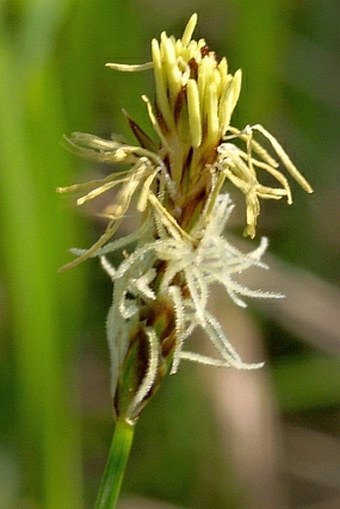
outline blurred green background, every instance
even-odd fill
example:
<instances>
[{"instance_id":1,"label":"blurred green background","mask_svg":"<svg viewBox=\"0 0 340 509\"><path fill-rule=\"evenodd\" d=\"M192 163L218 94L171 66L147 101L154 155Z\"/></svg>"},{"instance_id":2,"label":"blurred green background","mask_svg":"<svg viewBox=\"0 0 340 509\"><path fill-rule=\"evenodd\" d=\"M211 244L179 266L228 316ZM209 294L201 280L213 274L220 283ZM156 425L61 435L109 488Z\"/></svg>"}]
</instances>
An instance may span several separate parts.
<instances>
[{"instance_id":1,"label":"blurred green background","mask_svg":"<svg viewBox=\"0 0 340 509\"><path fill-rule=\"evenodd\" d=\"M199 23L194 36L206 38L209 46L228 58L232 72L241 66L244 78L240 102L232 123L237 127L260 122L279 138L316 191L309 197L293 184L296 203L291 208L283 203L265 203L258 231L271 238L272 269L267 276L268 288L288 294L281 303L252 304L245 313L226 303L222 309L224 328L246 357L268 360L262 373L241 374L183 364L177 376L168 379L141 418L123 490L122 508L177 507L211 509L333 509L340 506L340 489L337 477L340 445L338 438L340 390L339 365L340 324L339 297L340 208L339 199L340 61L340 3L336 0L157 0L0 0L0 218L2 237L0 256L0 507L6 509L91 509L112 435L109 366L104 323L111 296L110 282L93 260L69 272L57 275L57 268L69 259L68 247L89 245L103 228L103 223L89 211L79 211L55 193L55 187L87 179L88 175L103 170L69 156L58 144L63 133L82 131L108 137L111 132L129 133L120 111L122 107L149 130L141 93L152 96L151 74L119 75L103 67L106 62L140 63L149 60L149 40L164 30L179 37L191 12L199 12ZM241 211L232 228L240 234L243 219ZM219 293L212 297L220 311Z\"/></svg>"}]
</instances>

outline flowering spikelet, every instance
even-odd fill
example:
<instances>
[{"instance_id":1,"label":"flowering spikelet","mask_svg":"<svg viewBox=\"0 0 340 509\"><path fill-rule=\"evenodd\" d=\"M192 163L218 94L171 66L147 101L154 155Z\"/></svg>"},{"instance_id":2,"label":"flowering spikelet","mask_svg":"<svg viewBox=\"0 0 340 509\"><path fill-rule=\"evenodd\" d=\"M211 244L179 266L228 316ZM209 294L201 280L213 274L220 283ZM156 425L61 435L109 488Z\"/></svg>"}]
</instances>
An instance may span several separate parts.
<instances>
[{"instance_id":1,"label":"flowering spikelet","mask_svg":"<svg viewBox=\"0 0 340 509\"><path fill-rule=\"evenodd\" d=\"M109 220L104 234L87 250L73 249L77 258L63 268L71 268L89 257L99 257L103 267L114 283L113 300L107 319L107 331L112 367L112 390L116 414L133 423L167 372L175 373L182 359L218 366L230 366L240 369L258 368L262 365L243 362L208 309L209 289L213 283L220 283L236 305L245 306L244 297L268 298L281 296L244 287L237 280L237 274L253 266L267 268L261 259L268 242L263 238L256 249L246 254L233 247L224 236L227 221L233 206L228 194L221 192L225 182L234 185L245 195L246 211L245 234L254 237L261 199L280 199L285 196L290 204L293 200L287 178L278 170L281 163L306 192L313 191L274 137L260 125L248 126L241 130L230 126L230 120L240 94L241 70L229 74L226 58L218 61L214 52L210 51L204 39L196 41L191 38L198 19L195 13L190 19L180 40L162 33L159 41L154 39L151 45L152 61L142 65L107 64L111 69L136 72L153 69L156 93L154 102L143 96L154 129L159 139L159 148L127 114L128 121L138 143L132 146L120 136L114 134L109 141L89 134L75 133L65 140L66 146L75 153L98 162L128 165L123 171L115 171L103 179L67 188L59 188L59 192L82 191L78 206L118 186L115 200L105 212ZM133 196L137 196L137 210L143 212L141 228L126 237L110 241L125 216ZM186 341L196 328L201 328L215 347L216 358L185 350ZM114 267L106 256L132 244L136 245L118 267ZM263 186L257 178L260 171L266 171L277 183L277 187ZM254 138L260 134L274 150L270 155Z\"/></svg>"}]
</instances>

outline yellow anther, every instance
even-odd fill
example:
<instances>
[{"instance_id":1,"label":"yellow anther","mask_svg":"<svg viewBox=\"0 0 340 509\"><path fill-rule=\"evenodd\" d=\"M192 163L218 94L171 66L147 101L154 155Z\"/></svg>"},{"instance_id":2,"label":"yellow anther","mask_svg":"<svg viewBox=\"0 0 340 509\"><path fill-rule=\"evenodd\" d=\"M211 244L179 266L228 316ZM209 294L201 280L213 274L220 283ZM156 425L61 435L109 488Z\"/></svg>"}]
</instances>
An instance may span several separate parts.
<instances>
[{"instance_id":1,"label":"yellow anther","mask_svg":"<svg viewBox=\"0 0 340 509\"><path fill-rule=\"evenodd\" d=\"M197 15L198 14L194 13L189 20L183 33L182 39L183 46L187 46L189 43L197 23Z\"/></svg>"},{"instance_id":2,"label":"yellow anther","mask_svg":"<svg viewBox=\"0 0 340 509\"><path fill-rule=\"evenodd\" d=\"M196 148L201 145L202 139L202 123L201 119L200 110L199 93L196 80L189 79L187 86L188 113L189 119L189 125L191 137L192 146Z\"/></svg>"}]
</instances>

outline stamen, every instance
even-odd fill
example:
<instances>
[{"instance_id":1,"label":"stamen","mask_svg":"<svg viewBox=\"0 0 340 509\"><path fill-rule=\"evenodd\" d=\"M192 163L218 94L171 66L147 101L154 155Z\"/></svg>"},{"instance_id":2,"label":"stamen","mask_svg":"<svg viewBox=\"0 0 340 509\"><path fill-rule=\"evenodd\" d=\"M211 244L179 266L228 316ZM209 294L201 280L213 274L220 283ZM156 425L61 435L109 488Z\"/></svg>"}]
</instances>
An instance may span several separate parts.
<instances>
[{"instance_id":1,"label":"stamen","mask_svg":"<svg viewBox=\"0 0 340 509\"><path fill-rule=\"evenodd\" d=\"M196 13L194 13L189 20L184 31L181 39L182 41L183 46L187 46L189 43L196 26L198 17Z\"/></svg>"},{"instance_id":2,"label":"stamen","mask_svg":"<svg viewBox=\"0 0 340 509\"><path fill-rule=\"evenodd\" d=\"M190 132L191 136L191 140L192 146L196 148L201 145L202 139L202 123L200 114L200 110L199 93L196 81L192 79L189 79L187 86L188 112Z\"/></svg>"}]
</instances>

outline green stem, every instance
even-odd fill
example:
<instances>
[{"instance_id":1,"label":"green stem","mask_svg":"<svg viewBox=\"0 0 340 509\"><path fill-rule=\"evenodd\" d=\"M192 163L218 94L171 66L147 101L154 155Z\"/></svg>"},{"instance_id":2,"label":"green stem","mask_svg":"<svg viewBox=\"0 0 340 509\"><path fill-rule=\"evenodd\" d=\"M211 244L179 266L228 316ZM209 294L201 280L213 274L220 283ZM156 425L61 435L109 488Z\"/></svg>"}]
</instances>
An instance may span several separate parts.
<instances>
[{"instance_id":1,"label":"green stem","mask_svg":"<svg viewBox=\"0 0 340 509\"><path fill-rule=\"evenodd\" d=\"M134 426L123 419L118 419L116 425L110 450L104 473L102 478L96 502L95 509L115 509L119 495L125 471L133 439L134 431Z\"/></svg>"}]
</instances>

